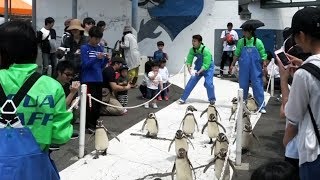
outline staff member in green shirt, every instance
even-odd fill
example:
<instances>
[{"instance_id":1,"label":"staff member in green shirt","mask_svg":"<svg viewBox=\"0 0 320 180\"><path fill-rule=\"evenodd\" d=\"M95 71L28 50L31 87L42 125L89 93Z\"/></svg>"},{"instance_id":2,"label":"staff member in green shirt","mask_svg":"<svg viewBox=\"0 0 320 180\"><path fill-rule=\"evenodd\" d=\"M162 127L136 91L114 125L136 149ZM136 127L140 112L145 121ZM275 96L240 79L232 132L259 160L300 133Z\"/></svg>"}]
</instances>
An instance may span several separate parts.
<instances>
[{"instance_id":1,"label":"staff member in green shirt","mask_svg":"<svg viewBox=\"0 0 320 180\"><path fill-rule=\"evenodd\" d=\"M237 60L239 60L239 82L240 88L242 88L244 92L243 97L246 100L248 96L249 84L251 81L254 96L257 101L261 113L266 113L264 99L264 94L263 83L262 76L263 78L263 73L262 69L266 68L266 63L267 55L262 41L255 36L255 28L251 27L253 25L243 26L243 31L244 37L239 40L236 47L234 59L230 68L231 71ZM263 63L263 68L262 67L262 61Z\"/></svg>"}]
</instances>

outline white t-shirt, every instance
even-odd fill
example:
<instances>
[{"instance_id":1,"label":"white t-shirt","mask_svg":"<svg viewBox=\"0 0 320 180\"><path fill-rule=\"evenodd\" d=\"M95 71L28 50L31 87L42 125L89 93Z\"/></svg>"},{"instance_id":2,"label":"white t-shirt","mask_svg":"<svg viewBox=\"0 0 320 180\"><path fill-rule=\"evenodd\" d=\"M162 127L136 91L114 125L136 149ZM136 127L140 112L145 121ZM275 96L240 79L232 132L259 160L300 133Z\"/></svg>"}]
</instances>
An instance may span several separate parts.
<instances>
[{"instance_id":1,"label":"white t-shirt","mask_svg":"<svg viewBox=\"0 0 320 180\"><path fill-rule=\"evenodd\" d=\"M311 162L315 161L320 153L320 147L316 135L315 135L312 123L311 118L308 111L307 105L310 104L317 126L320 127L320 113L319 109L320 99L320 81L318 80L308 72L302 69L298 69L295 73L293 78L293 82L290 91L288 101L285 107L285 114L288 122L298 127L297 143L298 147L299 157L299 165L303 164L306 162ZM318 55L314 55L309 57L304 63L312 63L319 67L320 67L320 54Z\"/></svg>"},{"instance_id":2,"label":"white t-shirt","mask_svg":"<svg viewBox=\"0 0 320 180\"><path fill-rule=\"evenodd\" d=\"M235 30L227 31L229 30L224 30L223 32L222 30L221 37L222 38L223 38L228 34L230 33L233 37L233 40L238 41L239 37L238 39L238 35L236 31ZM224 41L223 44L223 51L234 51L236 49L236 45L228 45L226 41Z\"/></svg>"},{"instance_id":3,"label":"white t-shirt","mask_svg":"<svg viewBox=\"0 0 320 180\"><path fill-rule=\"evenodd\" d=\"M159 68L159 74L161 75L162 81L163 83L167 83L169 79L169 73L167 68L165 67L163 68Z\"/></svg>"},{"instance_id":4,"label":"white t-shirt","mask_svg":"<svg viewBox=\"0 0 320 180\"><path fill-rule=\"evenodd\" d=\"M148 74L149 80L147 82L147 88L155 90L159 89L159 85L161 81L162 83L162 78L160 74L161 73L158 73L154 80L149 79L154 76L154 72L152 71L151 70Z\"/></svg>"}]
</instances>

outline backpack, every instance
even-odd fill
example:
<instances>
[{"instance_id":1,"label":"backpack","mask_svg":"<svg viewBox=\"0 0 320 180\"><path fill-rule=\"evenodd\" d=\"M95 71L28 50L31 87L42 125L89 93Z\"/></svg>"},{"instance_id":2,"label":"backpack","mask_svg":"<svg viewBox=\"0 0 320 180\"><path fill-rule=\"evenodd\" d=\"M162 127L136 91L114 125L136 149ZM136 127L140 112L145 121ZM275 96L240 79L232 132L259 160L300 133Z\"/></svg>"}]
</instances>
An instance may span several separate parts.
<instances>
[{"instance_id":1,"label":"backpack","mask_svg":"<svg viewBox=\"0 0 320 180\"><path fill-rule=\"evenodd\" d=\"M43 53L50 53L51 47L49 39L51 32L49 34L43 41L42 39L43 33L41 31L37 31L37 37L40 44L40 47Z\"/></svg>"},{"instance_id":2,"label":"backpack","mask_svg":"<svg viewBox=\"0 0 320 180\"><path fill-rule=\"evenodd\" d=\"M230 34L232 33L227 33L227 31L225 31L225 33L227 45L231 45L229 46L235 45L235 41L232 35Z\"/></svg>"},{"instance_id":3,"label":"backpack","mask_svg":"<svg viewBox=\"0 0 320 180\"><path fill-rule=\"evenodd\" d=\"M17 108L21 102L35 83L41 76L39 73L35 72L24 83L15 96L11 99L7 99L1 84L0 87L0 103L1 107L0 122L0 142L3 146L0 146L0 162L1 166L0 177L1 180L50 180L59 180L60 178L58 172L55 167L48 154L40 149L40 147L36 141L31 131L28 127L24 127L16 113Z\"/></svg>"}]
</instances>

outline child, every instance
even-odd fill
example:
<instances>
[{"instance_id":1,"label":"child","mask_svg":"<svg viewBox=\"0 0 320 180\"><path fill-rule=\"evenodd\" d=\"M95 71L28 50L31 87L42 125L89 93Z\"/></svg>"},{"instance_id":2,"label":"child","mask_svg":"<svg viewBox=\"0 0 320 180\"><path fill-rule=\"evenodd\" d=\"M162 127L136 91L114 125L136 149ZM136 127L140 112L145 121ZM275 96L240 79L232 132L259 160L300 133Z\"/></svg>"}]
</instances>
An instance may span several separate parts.
<instances>
[{"instance_id":1,"label":"child","mask_svg":"<svg viewBox=\"0 0 320 180\"><path fill-rule=\"evenodd\" d=\"M119 70L120 74L119 78L117 80L117 84L121 86L127 86L128 84L128 76L127 78L128 72L128 68L126 64L123 64L120 68ZM128 91L119 91L121 92L117 92L116 96L118 100L124 108L127 105L128 101Z\"/></svg>"},{"instance_id":2,"label":"child","mask_svg":"<svg viewBox=\"0 0 320 180\"><path fill-rule=\"evenodd\" d=\"M160 90L164 89L163 88L162 79L160 74L159 73L159 64L155 62L153 62L152 65L152 72L151 70L148 74L147 87L147 99L151 99L156 96L158 92L159 85L160 83ZM157 100L155 98L152 102L152 107L155 109L159 108L158 107L156 103ZM143 106L146 108L149 108L149 103L147 103Z\"/></svg>"},{"instance_id":3,"label":"child","mask_svg":"<svg viewBox=\"0 0 320 180\"><path fill-rule=\"evenodd\" d=\"M166 88L168 85L169 73L167 68L166 67L166 60L162 60L160 61L160 65L159 74L161 75L163 84L163 88ZM158 97L158 100L161 101L162 101L162 97L163 98L167 101L168 101L168 89L164 89Z\"/></svg>"},{"instance_id":4,"label":"child","mask_svg":"<svg viewBox=\"0 0 320 180\"><path fill-rule=\"evenodd\" d=\"M153 60L156 62L158 62L162 60L168 60L168 56L167 54L163 52L164 44L164 42L162 41L161 41L157 42L157 44L158 50L154 52Z\"/></svg>"}]
</instances>

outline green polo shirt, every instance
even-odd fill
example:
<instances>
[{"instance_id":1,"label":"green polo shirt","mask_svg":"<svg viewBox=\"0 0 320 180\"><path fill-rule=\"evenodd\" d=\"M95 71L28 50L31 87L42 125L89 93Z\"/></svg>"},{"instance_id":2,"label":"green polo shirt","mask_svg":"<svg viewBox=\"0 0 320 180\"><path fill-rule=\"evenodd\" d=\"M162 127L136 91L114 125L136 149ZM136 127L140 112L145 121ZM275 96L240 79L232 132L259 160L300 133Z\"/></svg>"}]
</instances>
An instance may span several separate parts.
<instances>
[{"instance_id":1,"label":"green polo shirt","mask_svg":"<svg viewBox=\"0 0 320 180\"><path fill-rule=\"evenodd\" d=\"M186 63L191 66L193 62L193 60L196 54L201 54L202 48L204 47L203 53L203 61L202 68L205 70L209 69L210 66L212 62L212 55L209 49L210 48L205 47L204 46L202 43L201 45L197 50L196 48L196 53L195 53L193 48L190 49L188 54Z\"/></svg>"},{"instance_id":2,"label":"green polo shirt","mask_svg":"<svg viewBox=\"0 0 320 180\"><path fill-rule=\"evenodd\" d=\"M17 108L17 114L24 125L30 128L37 142L42 150L47 150L50 144L64 144L70 140L73 131L73 127L70 123L73 116L71 112L67 112L65 95L62 87L60 83L48 76L41 76L39 80L34 85L30 90ZM5 93L9 98L15 95L26 80L33 72L35 72L38 66L35 64L13 64L7 69L0 70L0 81Z\"/></svg>"},{"instance_id":3,"label":"green polo shirt","mask_svg":"<svg viewBox=\"0 0 320 180\"><path fill-rule=\"evenodd\" d=\"M256 47L259 53L261 58L263 61L267 59L267 55L265 50L264 45L262 41L260 39L256 38L256 43L255 47ZM240 57L241 55L242 48L244 47L244 38L241 38L238 42L236 47L235 54L236 57ZM246 46L249 47L254 47L253 42L254 44L254 39L253 37L250 39L246 38Z\"/></svg>"}]
</instances>

